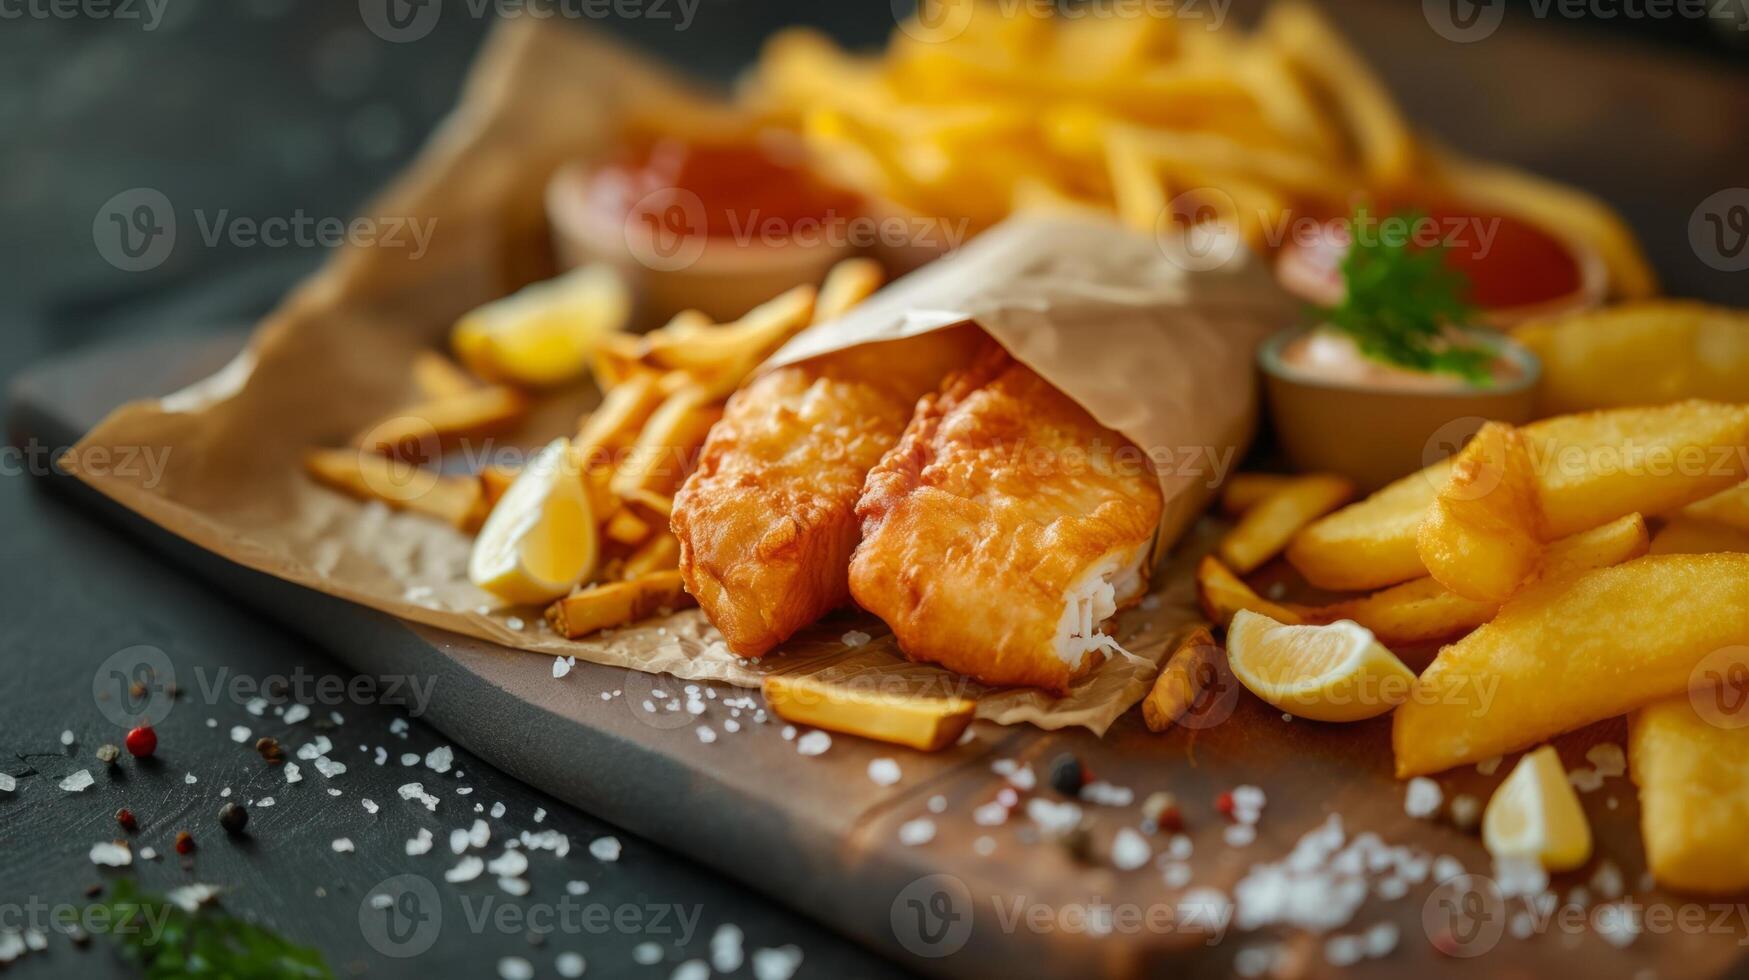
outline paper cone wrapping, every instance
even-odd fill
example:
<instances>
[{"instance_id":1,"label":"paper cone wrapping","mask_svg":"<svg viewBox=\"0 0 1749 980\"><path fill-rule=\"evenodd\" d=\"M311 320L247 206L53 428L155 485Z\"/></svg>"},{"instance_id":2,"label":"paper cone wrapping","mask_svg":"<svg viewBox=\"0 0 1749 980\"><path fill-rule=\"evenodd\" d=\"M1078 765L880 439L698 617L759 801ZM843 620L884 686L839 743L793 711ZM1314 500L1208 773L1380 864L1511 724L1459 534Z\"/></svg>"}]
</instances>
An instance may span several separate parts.
<instances>
[{"instance_id":1,"label":"paper cone wrapping","mask_svg":"<svg viewBox=\"0 0 1749 980\"><path fill-rule=\"evenodd\" d=\"M548 631L537 609L507 608L465 580L470 538L435 520L354 500L311 482L300 465L306 448L344 445L368 424L414 401L410 368L415 353L438 345L457 315L555 271L540 203L547 178L561 163L605 154L627 113L663 112L696 99L681 82L611 44L568 26L513 20L494 34L456 111L409 170L365 213L380 220L425 221L433 232L427 250L345 247L262 323L246 352L220 373L180 393L119 408L69 452L65 466L94 488L170 531L245 566L403 618L541 654L752 687L768 672L851 672L940 692L944 687L979 697L980 718L1103 731L1145 693L1173 639L1198 618L1190 569L1209 543L1194 534L1157 573L1152 597L1117 620L1113 633L1135 656L1114 658L1059 699L1030 690L989 691L935 667L903 661L880 621L853 609L834 614L755 664L733 656L696 609L573 642ZM1293 314L1259 263L1233 262L1217 272L1187 274L1149 240L1096 221L1010 221L952 257L897 282L846 319L800 335L777 356L786 363L839 347L975 320L1029 365L1143 448L1171 455L1159 469L1166 506L1160 542L1176 541L1241 455L1255 421L1252 352L1258 340ZM577 416L599 397L592 386L543 396L525 424L494 445L527 449L574 430ZM80 464L92 452L149 449L166 460L158 476ZM491 460L477 449L444 465L467 470ZM854 629L873 638L853 647L841 638Z\"/></svg>"}]
</instances>

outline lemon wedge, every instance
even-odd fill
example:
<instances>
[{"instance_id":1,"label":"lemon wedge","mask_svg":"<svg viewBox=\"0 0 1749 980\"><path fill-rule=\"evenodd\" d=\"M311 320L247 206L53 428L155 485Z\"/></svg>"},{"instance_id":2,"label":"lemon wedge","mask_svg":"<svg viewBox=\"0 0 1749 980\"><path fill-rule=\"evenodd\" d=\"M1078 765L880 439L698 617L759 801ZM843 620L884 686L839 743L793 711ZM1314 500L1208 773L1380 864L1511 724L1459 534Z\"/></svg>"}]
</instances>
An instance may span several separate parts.
<instances>
[{"instance_id":1,"label":"lemon wedge","mask_svg":"<svg viewBox=\"0 0 1749 980\"><path fill-rule=\"evenodd\" d=\"M592 265L579 268L551 280L532 284L513 294L480 307L463 316L452 329L452 345L458 358L478 375L489 380L538 386L555 385L581 376L588 368L591 356L604 337L625 328L631 314L632 296L621 276L608 265Z\"/></svg>"},{"instance_id":2,"label":"lemon wedge","mask_svg":"<svg viewBox=\"0 0 1749 980\"><path fill-rule=\"evenodd\" d=\"M1347 619L1326 625L1285 625L1259 613L1239 609L1228 626L1227 647L1232 671L1244 686L1271 705L1297 716L1317 721L1342 722L1362 720L1384 714L1406 699L1417 677L1367 629Z\"/></svg>"},{"instance_id":3,"label":"lemon wedge","mask_svg":"<svg viewBox=\"0 0 1749 980\"><path fill-rule=\"evenodd\" d=\"M1484 844L1492 856L1536 859L1549 871L1568 871L1587 863L1592 851L1592 835L1582 807L1555 750L1549 745L1525 755L1491 798L1485 810L1482 827Z\"/></svg>"},{"instance_id":4,"label":"lemon wedge","mask_svg":"<svg viewBox=\"0 0 1749 980\"><path fill-rule=\"evenodd\" d=\"M593 571L599 556L595 522L579 469L575 464L570 439L558 438L538 451L496 503L476 539L469 561L469 579L478 587L508 601L521 604L541 603L564 596Z\"/></svg>"}]
</instances>

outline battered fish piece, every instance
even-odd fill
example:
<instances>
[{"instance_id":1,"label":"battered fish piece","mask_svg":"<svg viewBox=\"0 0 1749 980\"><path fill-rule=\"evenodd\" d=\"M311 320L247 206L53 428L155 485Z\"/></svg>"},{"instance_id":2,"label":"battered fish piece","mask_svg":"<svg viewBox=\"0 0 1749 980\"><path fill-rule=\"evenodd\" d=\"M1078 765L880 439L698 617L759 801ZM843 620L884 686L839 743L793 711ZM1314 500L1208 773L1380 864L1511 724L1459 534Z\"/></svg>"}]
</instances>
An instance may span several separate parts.
<instances>
[{"instance_id":1,"label":"battered fish piece","mask_svg":"<svg viewBox=\"0 0 1749 980\"><path fill-rule=\"evenodd\" d=\"M911 660L933 662L992 685L1034 686L1059 694L1120 646L1098 630L1105 620L1146 592L1147 555L1162 512L1162 496L1146 459L1121 435L1098 424L1085 410L994 344L969 369L950 378L939 393L924 398L899 442L869 474L857 508L864 536L851 561L850 589L859 604L885 621Z\"/></svg>"},{"instance_id":2,"label":"battered fish piece","mask_svg":"<svg viewBox=\"0 0 1749 980\"><path fill-rule=\"evenodd\" d=\"M967 363L983 335L974 326L938 331L905 340L863 346L764 373L735 394L707 439L698 465L675 497L670 526L680 542L680 567L687 589L736 654L749 657L763 654L827 612L849 601L848 564L860 532L854 509L869 469L898 441L919 397L937 387L948 372Z\"/></svg>"}]
</instances>

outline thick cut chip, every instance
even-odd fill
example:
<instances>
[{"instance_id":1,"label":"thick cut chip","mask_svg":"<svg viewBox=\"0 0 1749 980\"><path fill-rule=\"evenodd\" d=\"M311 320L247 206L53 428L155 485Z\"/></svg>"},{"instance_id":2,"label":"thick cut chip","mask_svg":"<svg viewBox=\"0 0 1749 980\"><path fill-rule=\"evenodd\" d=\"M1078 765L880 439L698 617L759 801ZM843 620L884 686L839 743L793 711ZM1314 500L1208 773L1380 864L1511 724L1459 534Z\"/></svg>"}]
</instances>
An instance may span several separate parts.
<instances>
[{"instance_id":1,"label":"thick cut chip","mask_svg":"<svg viewBox=\"0 0 1749 980\"><path fill-rule=\"evenodd\" d=\"M766 702L777 715L787 721L929 751L939 750L955 743L974 717L977 702L961 697L926 697L880 690L877 686L863 687L851 682L833 682L811 678L769 674L762 683Z\"/></svg>"},{"instance_id":2,"label":"thick cut chip","mask_svg":"<svg viewBox=\"0 0 1749 980\"><path fill-rule=\"evenodd\" d=\"M1418 531L1418 553L1433 578L1462 597L1487 602L1502 602L1540 568L1546 531L1530 457L1517 430L1500 423L1487 423L1455 458L1449 481L1442 487Z\"/></svg>"},{"instance_id":3,"label":"thick cut chip","mask_svg":"<svg viewBox=\"0 0 1749 980\"><path fill-rule=\"evenodd\" d=\"M1636 711L1631 719L1628 752L1633 778L1639 788L1642 818L1642 836L1649 869L1658 883L1676 890L1712 894L1736 893L1749 889L1749 708L1749 690L1740 684L1661 701Z\"/></svg>"},{"instance_id":4,"label":"thick cut chip","mask_svg":"<svg viewBox=\"0 0 1749 980\"><path fill-rule=\"evenodd\" d=\"M1631 513L1665 514L1730 488L1744 479L1749 458L1749 406L1694 401L1656 407L1612 410L1546 419L1520 429L1536 475L1549 536L1562 537L1604 524ZM1334 590L1365 590L1421 577L1427 571L1416 549L1420 522L1449 476L1450 459L1394 483L1308 526L1288 545L1287 558L1314 586Z\"/></svg>"},{"instance_id":5,"label":"thick cut chip","mask_svg":"<svg viewBox=\"0 0 1749 980\"><path fill-rule=\"evenodd\" d=\"M1263 614L1281 623L1298 623L1303 621L1300 615L1287 607L1262 598L1241 579L1212 555L1207 555L1198 563L1197 580L1199 601L1206 616L1218 626L1225 627L1239 610L1248 610Z\"/></svg>"},{"instance_id":6,"label":"thick cut chip","mask_svg":"<svg viewBox=\"0 0 1749 980\"><path fill-rule=\"evenodd\" d=\"M1551 414L1621 406L1659 404L1691 398L1739 400L1749 396L1749 313L1690 301L1659 300L1619 305L1526 324L1514 331L1514 338L1533 350L1543 364L1538 392L1542 411Z\"/></svg>"},{"instance_id":7,"label":"thick cut chip","mask_svg":"<svg viewBox=\"0 0 1749 980\"><path fill-rule=\"evenodd\" d=\"M1413 697L1395 713L1393 737L1398 777L1430 773L1523 748L1587 724L1622 715L1646 704L1687 691L1697 665L1720 649L1749 643L1749 555L1650 556L1576 577L1528 586L1504 606L1496 619L1443 650L1417 683Z\"/></svg>"},{"instance_id":8,"label":"thick cut chip","mask_svg":"<svg viewBox=\"0 0 1749 980\"><path fill-rule=\"evenodd\" d=\"M1244 574L1254 570L1279 553L1296 532L1313 520L1336 508L1353 496L1354 486L1341 476L1311 475L1290 480L1247 510L1233 529L1219 544L1218 552L1222 560L1236 573Z\"/></svg>"},{"instance_id":9,"label":"thick cut chip","mask_svg":"<svg viewBox=\"0 0 1749 980\"><path fill-rule=\"evenodd\" d=\"M1684 554L1749 553L1749 532L1730 525L1680 514L1667 520L1652 538L1650 549L1651 554Z\"/></svg>"}]
</instances>

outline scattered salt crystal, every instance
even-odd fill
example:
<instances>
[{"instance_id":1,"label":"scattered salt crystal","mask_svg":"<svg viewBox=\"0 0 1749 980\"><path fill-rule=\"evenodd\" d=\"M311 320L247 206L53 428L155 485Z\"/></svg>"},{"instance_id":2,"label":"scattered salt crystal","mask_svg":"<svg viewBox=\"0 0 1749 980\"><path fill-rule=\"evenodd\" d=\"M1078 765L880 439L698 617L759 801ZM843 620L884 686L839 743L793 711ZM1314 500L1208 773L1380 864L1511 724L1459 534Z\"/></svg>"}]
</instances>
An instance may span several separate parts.
<instances>
[{"instance_id":1,"label":"scattered salt crystal","mask_svg":"<svg viewBox=\"0 0 1749 980\"><path fill-rule=\"evenodd\" d=\"M12 775L4 773L0 773L0 792L13 792L16 787L16 779Z\"/></svg>"},{"instance_id":2,"label":"scattered salt crystal","mask_svg":"<svg viewBox=\"0 0 1749 980\"><path fill-rule=\"evenodd\" d=\"M1497 755L1481 761L1476 764L1476 769L1479 774L1484 775L1491 775L1496 772L1503 760L1502 757Z\"/></svg>"},{"instance_id":3,"label":"scattered salt crystal","mask_svg":"<svg viewBox=\"0 0 1749 980\"><path fill-rule=\"evenodd\" d=\"M258 717L262 717L267 706L266 698L256 697L248 701L245 705L245 710L251 715Z\"/></svg>"},{"instance_id":4,"label":"scattered salt crystal","mask_svg":"<svg viewBox=\"0 0 1749 980\"><path fill-rule=\"evenodd\" d=\"M140 852L139 856L141 860L151 861L156 859L158 855L154 848L150 847L143 847Z\"/></svg>"},{"instance_id":5,"label":"scattered salt crystal","mask_svg":"<svg viewBox=\"0 0 1749 980\"><path fill-rule=\"evenodd\" d=\"M1081 822L1082 812L1079 806L1071 802L1058 802L1040 797L1034 797L1027 802L1026 813L1044 834L1055 836L1069 832Z\"/></svg>"},{"instance_id":6,"label":"scattered salt crystal","mask_svg":"<svg viewBox=\"0 0 1749 980\"><path fill-rule=\"evenodd\" d=\"M555 960L555 969L559 976L565 978L575 978L583 976L585 969L585 958L575 952L565 952L558 955Z\"/></svg>"},{"instance_id":7,"label":"scattered salt crystal","mask_svg":"<svg viewBox=\"0 0 1749 980\"><path fill-rule=\"evenodd\" d=\"M1171 888L1182 888L1189 884L1192 879L1193 874L1189 864L1175 863L1168 866L1163 875L1164 883Z\"/></svg>"},{"instance_id":8,"label":"scattered salt crystal","mask_svg":"<svg viewBox=\"0 0 1749 980\"><path fill-rule=\"evenodd\" d=\"M1377 923L1366 930L1364 937L1367 956L1375 959L1387 956L1396 948L1400 938L1399 928L1393 923L1388 921Z\"/></svg>"},{"instance_id":9,"label":"scattered salt crystal","mask_svg":"<svg viewBox=\"0 0 1749 980\"><path fill-rule=\"evenodd\" d=\"M433 836L430 830L425 828L420 828L416 837L407 840L405 844L405 853L409 856L418 856L429 852L433 842Z\"/></svg>"},{"instance_id":10,"label":"scattered salt crystal","mask_svg":"<svg viewBox=\"0 0 1749 980\"><path fill-rule=\"evenodd\" d=\"M1024 765L1017 768L1007 776L1007 780L1012 786L1021 791L1031 791L1036 787L1037 781L1035 772L1030 765Z\"/></svg>"},{"instance_id":11,"label":"scattered salt crystal","mask_svg":"<svg viewBox=\"0 0 1749 980\"><path fill-rule=\"evenodd\" d=\"M635 946L632 952L632 959L639 965L652 965L660 962L663 957L663 953L659 944L651 941L646 941Z\"/></svg>"},{"instance_id":12,"label":"scattered salt crystal","mask_svg":"<svg viewBox=\"0 0 1749 980\"><path fill-rule=\"evenodd\" d=\"M363 798L360 802L367 813L374 814L378 812L379 807L375 802L367 798Z\"/></svg>"},{"instance_id":13,"label":"scattered salt crystal","mask_svg":"<svg viewBox=\"0 0 1749 980\"><path fill-rule=\"evenodd\" d=\"M723 730L731 734L736 733L740 731L740 724L732 718L723 721Z\"/></svg>"},{"instance_id":14,"label":"scattered salt crystal","mask_svg":"<svg viewBox=\"0 0 1749 980\"><path fill-rule=\"evenodd\" d=\"M1411 817L1424 819L1431 818L1437 814L1443 800L1443 793L1438 783L1426 777L1416 777L1408 783L1404 805L1405 813Z\"/></svg>"},{"instance_id":15,"label":"scattered salt crystal","mask_svg":"<svg viewBox=\"0 0 1749 980\"><path fill-rule=\"evenodd\" d=\"M943 795L937 794L930 797L927 802L927 808L930 812L938 814L945 812L947 805L947 798Z\"/></svg>"},{"instance_id":16,"label":"scattered salt crystal","mask_svg":"<svg viewBox=\"0 0 1749 980\"><path fill-rule=\"evenodd\" d=\"M1591 747L1586 754L1586 759L1596 768L1600 775L1607 777L1622 776L1626 771L1626 758L1622 747L1614 743L1605 742Z\"/></svg>"},{"instance_id":17,"label":"scattered salt crystal","mask_svg":"<svg viewBox=\"0 0 1749 980\"><path fill-rule=\"evenodd\" d=\"M352 853L354 850L354 843L348 838L343 837L334 840L331 844L332 849L338 853Z\"/></svg>"},{"instance_id":18,"label":"scattered salt crystal","mask_svg":"<svg viewBox=\"0 0 1749 980\"><path fill-rule=\"evenodd\" d=\"M434 749L425 756L424 762L427 767L440 774L448 772L452 767L454 755L452 747L445 745Z\"/></svg>"},{"instance_id":19,"label":"scattered salt crystal","mask_svg":"<svg viewBox=\"0 0 1749 980\"><path fill-rule=\"evenodd\" d=\"M1624 887L1624 879L1619 867L1609 860L1605 858L1599 865L1590 880L1591 887L1607 900L1614 900L1622 895Z\"/></svg>"},{"instance_id":20,"label":"scattered salt crystal","mask_svg":"<svg viewBox=\"0 0 1749 980\"><path fill-rule=\"evenodd\" d=\"M973 844L973 849L978 855L987 857L994 853L996 849L996 841L990 836L984 835L976 838Z\"/></svg>"},{"instance_id":21,"label":"scattered salt crystal","mask_svg":"<svg viewBox=\"0 0 1749 980\"><path fill-rule=\"evenodd\" d=\"M617 838L609 836L592 840L589 846L590 853L598 860L605 862L613 862L618 860L621 854L622 847L620 842Z\"/></svg>"},{"instance_id":22,"label":"scattered salt crystal","mask_svg":"<svg viewBox=\"0 0 1749 980\"><path fill-rule=\"evenodd\" d=\"M265 808L274 806L276 801L273 797L267 796L253 802L252 805L261 808Z\"/></svg>"},{"instance_id":23,"label":"scattered salt crystal","mask_svg":"<svg viewBox=\"0 0 1749 980\"><path fill-rule=\"evenodd\" d=\"M841 635L841 642L848 648L858 648L868 643L872 638L870 634L857 630L851 630Z\"/></svg>"},{"instance_id":24,"label":"scattered salt crystal","mask_svg":"<svg viewBox=\"0 0 1749 980\"><path fill-rule=\"evenodd\" d=\"M1082 800L1100 805L1119 807L1132 805L1134 798L1133 790L1127 787L1117 786L1102 780L1096 780L1083 785L1079 795Z\"/></svg>"},{"instance_id":25,"label":"scattered salt crystal","mask_svg":"<svg viewBox=\"0 0 1749 980\"><path fill-rule=\"evenodd\" d=\"M731 973L739 969L744 959L743 945L744 934L740 927L725 922L714 931L710 941L710 960L712 968L720 973Z\"/></svg>"},{"instance_id":26,"label":"scattered salt crystal","mask_svg":"<svg viewBox=\"0 0 1749 980\"><path fill-rule=\"evenodd\" d=\"M482 872L485 866L484 862L478 855L466 855L455 866L445 871L444 877L447 882L454 883L461 883L476 880Z\"/></svg>"},{"instance_id":27,"label":"scattered salt crystal","mask_svg":"<svg viewBox=\"0 0 1749 980\"><path fill-rule=\"evenodd\" d=\"M790 741L795 739L797 735L797 731L793 725L785 725L780 732L781 737L786 741Z\"/></svg>"},{"instance_id":28,"label":"scattered salt crystal","mask_svg":"<svg viewBox=\"0 0 1749 980\"><path fill-rule=\"evenodd\" d=\"M410 767L418 765L422 758L416 753L408 752L401 754L399 758L400 764L404 767Z\"/></svg>"},{"instance_id":29,"label":"scattered salt crystal","mask_svg":"<svg viewBox=\"0 0 1749 980\"><path fill-rule=\"evenodd\" d=\"M755 980L790 980L802 962L803 956L801 949L793 945L786 945L778 948L764 948L755 950L752 956L752 966Z\"/></svg>"},{"instance_id":30,"label":"scattered salt crystal","mask_svg":"<svg viewBox=\"0 0 1749 980\"><path fill-rule=\"evenodd\" d=\"M503 817L506 811L505 805L501 802L495 802L491 808L490 812L490 816L496 819Z\"/></svg>"},{"instance_id":31,"label":"scattered salt crystal","mask_svg":"<svg viewBox=\"0 0 1749 980\"><path fill-rule=\"evenodd\" d=\"M1593 910L1591 917L1594 930L1615 948L1624 948L1632 943L1640 932L1640 923L1630 903L1614 903L1599 906Z\"/></svg>"},{"instance_id":32,"label":"scattered salt crystal","mask_svg":"<svg viewBox=\"0 0 1749 980\"><path fill-rule=\"evenodd\" d=\"M453 855L460 855L468 848L468 834L466 828L458 828L450 830L449 847Z\"/></svg>"},{"instance_id":33,"label":"scattered salt crystal","mask_svg":"<svg viewBox=\"0 0 1749 980\"><path fill-rule=\"evenodd\" d=\"M310 715L310 710L307 705L300 703L295 703L287 707L282 719L289 724L294 724L307 719Z\"/></svg>"},{"instance_id":34,"label":"scattered salt crystal","mask_svg":"<svg viewBox=\"0 0 1749 980\"><path fill-rule=\"evenodd\" d=\"M1119 830L1113 842L1111 856L1113 865L1120 870L1128 871L1137 869L1146 865L1152 856L1152 850L1146 839L1132 829L1126 827Z\"/></svg>"},{"instance_id":35,"label":"scattered salt crystal","mask_svg":"<svg viewBox=\"0 0 1749 980\"><path fill-rule=\"evenodd\" d=\"M1497 857L1494 861L1494 880L1503 898L1508 898L1538 894L1546 889L1548 882L1547 873L1536 859L1523 857Z\"/></svg>"},{"instance_id":36,"label":"scattered salt crystal","mask_svg":"<svg viewBox=\"0 0 1749 980\"><path fill-rule=\"evenodd\" d=\"M921 817L906 822L899 827L898 838L901 844L908 846L917 846L929 843L935 837L936 827L932 819Z\"/></svg>"},{"instance_id":37,"label":"scattered salt crystal","mask_svg":"<svg viewBox=\"0 0 1749 980\"><path fill-rule=\"evenodd\" d=\"M60 789L70 792L81 792L94 784L94 779L88 769L82 769L64 778L58 785Z\"/></svg>"},{"instance_id":38,"label":"scattered salt crystal","mask_svg":"<svg viewBox=\"0 0 1749 980\"><path fill-rule=\"evenodd\" d=\"M374 764L380 767L384 765L388 759L388 755L386 751L383 747L379 746L375 748L375 754L373 760Z\"/></svg>"},{"instance_id":39,"label":"scattered salt crystal","mask_svg":"<svg viewBox=\"0 0 1749 980\"><path fill-rule=\"evenodd\" d=\"M75 740L74 733L70 730L64 730L61 734L60 741L63 746L69 747L73 745Z\"/></svg>"},{"instance_id":40,"label":"scattered salt crystal","mask_svg":"<svg viewBox=\"0 0 1749 980\"><path fill-rule=\"evenodd\" d=\"M574 896L579 896L589 893L590 887L587 882L579 880L572 880L567 882L565 887L567 894Z\"/></svg>"},{"instance_id":41,"label":"scattered salt crystal","mask_svg":"<svg viewBox=\"0 0 1749 980\"><path fill-rule=\"evenodd\" d=\"M1569 772L1569 781L1578 791L1589 793L1601 788L1603 784L1603 777L1597 770L1589 768L1578 768Z\"/></svg>"},{"instance_id":42,"label":"scattered salt crystal","mask_svg":"<svg viewBox=\"0 0 1749 980\"><path fill-rule=\"evenodd\" d=\"M1256 837L1255 825L1242 823L1235 823L1227 826L1222 833L1225 841L1230 847L1244 847L1254 842Z\"/></svg>"},{"instance_id":43,"label":"scattered salt crystal","mask_svg":"<svg viewBox=\"0 0 1749 980\"><path fill-rule=\"evenodd\" d=\"M868 777L875 783L882 786L890 786L899 782L902 777L902 773L898 764L893 758L881 757L870 761L867 770Z\"/></svg>"},{"instance_id":44,"label":"scattered salt crystal","mask_svg":"<svg viewBox=\"0 0 1749 980\"><path fill-rule=\"evenodd\" d=\"M1469 794L1457 794L1451 800L1449 809L1453 823L1460 829L1471 829L1478 823L1481 812L1481 803L1477 797Z\"/></svg>"},{"instance_id":45,"label":"scattered salt crystal","mask_svg":"<svg viewBox=\"0 0 1749 980\"><path fill-rule=\"evenodd\" d=\"M526 872L528 865L528 857L520 850L506 849L500 856L487 863L486 869L493 874L500 877L517 877L522 875Z\"/></svg>"},{"instance_id":46,"label":"scattered salt crystal","mask_svg":"<svg viewBox=\"0 0 1749 980\"><path fill-rule=\"evenodd\" d=\"M976 808L973 812L973 821L980 826L995 826L1003 824L1007 821L1009 814L1009 808L996 801L992 801Z\"/></svg>"},{"instance_id":47,"label":"scattered salt crystal","mask_svg":"<svg viewBox=\"0 0 1749 980\"><path fill-rule=\"evenodd\" d=\"M565 677L571 671L571 664L563 657L555 657L552 667L552 677L556 679ZM607 699L610 696L603 692L603 700Z\"/></svg>"},{"instance_id":48,"label":"scattered salt crystal","mask_svg":"<svg viewBox=\"0 0 1749 980\"><path fill-rule=\"evenodd\" d=\"M240 743L246 742L252 733L250 729L241 725L235 725L230 730L230 736L233 742Z\"/></svg>"},{"instance_id":49,"label":"scattered salt crystal","mask_svg":"<svg viewBox=\"0 0 1749 980\"><path fill-rule=\"evenodd\" d=\"M709 744L717 740L717 732L709 726L701 725L695 729L695 733L700 743Z\"/></svg>"},{"instance_id":50,"label":"scattered salt crystal","mask_svg":"<svg viewBox=\"0 0 1749 980\"><path fill-rule=\"evenodd\" d=\"M502 980L530 980L534 975L533 968L529 961L521 957L508 956L501 958L498 962L498 974Z\"/></svg>"},{"instance_id":51,"label":"scattered salt crystal","mask_svg":"<svg viewBox=\"0 0 1749 980\"><path fill-rule=\"evenodd\" d=\"M831 738L825 731L813 730L800 737L797 741L796 749L799 754L805 756L818 756L824 753L830 748Z\"/></svg>"},{"instance_id":52,"label":"scattered salt crystal","mask_svg":"<svg viewBox=\"0 0 1749 980\"><path fill-rule=\"evenodd\" d=\"M401 799L406 800L418 799L428 810L434 812L439 801L436 796L425 793L422 784L418 782L412 782L399 787L397 791Z\"/></svg>"},{"instance_id":53,"label":"scattered salt crystal","mask_svg":"<svg viewBox=\"0 0 1749 980\"><path fill-rule=\"evenodd\" d=\"M524 620L519 617L511 616L506 618L506 624L509 629L516 631L521 631L525 629L526 624Z\"/></svg>"},{"instance_id":54,"label":"scattered salt crystal","mask_svg":"<svg viewBox=\"0 0 1749 980\"><path fill-rule=\"evenodd\" d=\"M1341 967L1351 966L1364 958L1364 946L1360 937L1351 935L1339 935L1326 940L1324 953L1327 961L1334 966Z\"/></svg>"},{"instance_id":55,"label":"scattered salt crystal","mask_svg":"<svg viewBox=\"0 0 1749 980\"><path fill-rule=\"evenodd\" d=\"M1453 856L1447 855L1440 855L1433 864L1433 877L1436 884L1465 874L1465 870L1461 862Z\"/></svg>"},{"instance_id":56,"label":"scattered salt crystal","mask_svg":"<svg viewBox=\"0 0 1749 980\"><path fill-rule=\"evenodd\" d=\"M708 980L710 973L710 966L703 960L694 959L683 962L671 973L670 980Z\"/></svg>"},{"instance_id":57,"label":"scattered salt crystal","mask_svg":"<svg viewBox=\"0 0 1749 980\"><path fill-rule=\"evenodd\" d=\"M489 827L484 820L476 819L468 830L468 842L470 846L477 848L483 847L488 843L490 835Z\"/></svg>"},{"instance_id":58,"label":"scattered salt crystal","mask_svg":"<svg viewBox=\"0 0 1749 980\"><path fill-rule=\"evenodd\" d=\"M302 777L299 766L293 762L288 762L284 764L284 773L285 779L288 784L294 784L301 781Z\"/></svg>"},{"instance_id":59,"label":"scattered salt crystal","mask_svg":"<svg viewBox=\"0 0 1749 980\"><path fill-rule=\"evenodd\" d=\"M1011 758L998 758L992 762L990 767L992 772L998 775L1009 776L1018 770L1019 766L1018 761Z\"/></svg>"},{"instance_id":60,"label":"scattered salt crystal","mask_svg":"<svg viewBox=\"0 0 1749 980\"><path fill-rule=\"evenodd\" d=\"M131 865L133 856L130 850L125 844L113 842L101 842L92 846L89 854L89 858L93 864L112 867L121 867Z\"/></svg>"},{"instance_id":61,"label":"scattered salt crystal","mask_svg":"<svg viewBox=\"0 0 1749 980\"><path fill-rule=\"evenodd\" d=\"M345 764L333 760L325 756L319 756L314 762L315 768L326 778L331 779L347 771Z\"/></svg>"}]
</instances>

